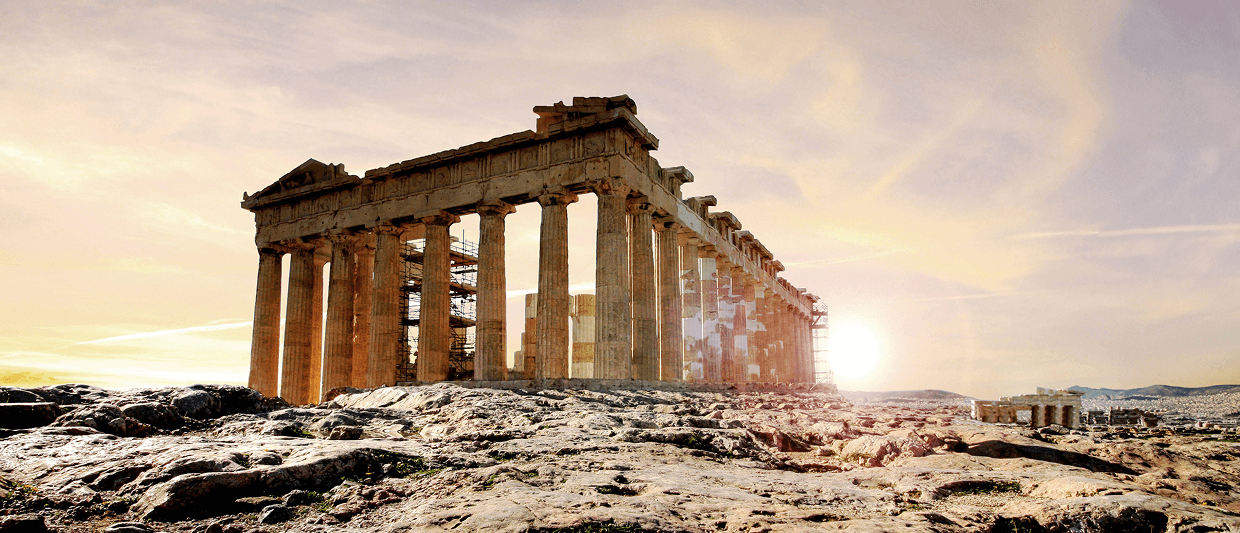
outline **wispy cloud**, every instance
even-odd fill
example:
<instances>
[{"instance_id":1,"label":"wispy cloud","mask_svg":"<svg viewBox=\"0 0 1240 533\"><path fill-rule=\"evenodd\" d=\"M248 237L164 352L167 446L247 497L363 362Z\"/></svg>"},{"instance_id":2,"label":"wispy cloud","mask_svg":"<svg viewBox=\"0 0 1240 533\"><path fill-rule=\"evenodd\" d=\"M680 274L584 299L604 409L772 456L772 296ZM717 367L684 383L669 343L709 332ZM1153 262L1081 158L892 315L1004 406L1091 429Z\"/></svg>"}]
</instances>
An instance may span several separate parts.
<instances>
[{"instance_id":1,"label":"wispy cloud","mask_svg":"<svg viewBox=\"0 0 1240 533\"><path fill-rule=\"evenodd\" d=\"M132 340L200 332L217 331L250 327L253 321L247 321L245 322L239 322L209 325L175 329L131 334L98 339L76 343L73 345L99 344L108 342Z\"/></svg>"},{"instance_id":2,"label":"wispy cloud","mask_svg":"<svg viewBox=\"0 0 1240 533\"><path fill-rule=\"evenodd\" d=\"M1106 238L1189 234L1233 234L1240 235L1240 224L1216 224L1212 225L1181 225L1126 229L1120 230L1098 230L1086 229L1049 232L1028 233L1011 236L1012 240L1040 239L1074 237L1093 237Z\"/></svg>"},{"instance_id":3,"label":"wispy cloud","mask_svg":"<svg viewBox=\"0 0 1240 533\"><path fill-rule=\"evenodd\" d=\"M792 267L810 266L821 265L828 265L853 262L869 260L893 255L912 252L915 248L902 248L878 252L853 256L849 257L804 261L790 262L785 266Z\"/></svg>"}]
</instances>

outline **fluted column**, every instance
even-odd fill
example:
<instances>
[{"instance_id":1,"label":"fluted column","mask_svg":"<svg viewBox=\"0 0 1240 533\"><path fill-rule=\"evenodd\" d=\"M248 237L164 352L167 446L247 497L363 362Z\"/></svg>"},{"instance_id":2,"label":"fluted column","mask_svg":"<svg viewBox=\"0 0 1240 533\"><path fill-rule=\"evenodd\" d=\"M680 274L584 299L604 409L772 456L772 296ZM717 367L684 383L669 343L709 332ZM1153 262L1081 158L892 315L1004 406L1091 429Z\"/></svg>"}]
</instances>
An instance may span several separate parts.
<instances>
[{"instance_id":1,"label":"fluted column","mask_svg":"<svg viewBox=\"0 0 1240 533\"><path fill-rule=\"evenodd\" d=\"M505 217L516 210L511 204L497 200L478 204L477 211L480 216L480 230L478 260L478 279L475 366L474 376L476 380L507 380L506 349L506 276L505 253Z\"/></svg>"},{"instance_id":2,"label":"fluted column","mask_svg":"<svg viewBox=\"0 0 1240 533\"><path fill-rule=\"evenodd\" d=\"M626 210L626 197L630 189L616 178L596 182L593 186L597 198L598 214L596 250L596 314L595 318L596 334L594 376L599 379L629 379L632 375L632 325L631 321L628 222Z\"/></svg>"},{"instance_id":3,"label":"fluted column","mask_svg":"<svg viewBox=\"0 0 1240 533\"><path fill-rule=\"evenodd\" d=\"M656 294L652 215L655 209L645 198L630 199L628 206L630 227L630 270L631 274L633 347L632 354L633 379L653 381L659 379L660 368L659 355L660 351L658 318L659 310Z\"/></svg>"},{"instance_id":4,"label":"fluted column","mask_svg":"<svg viewBox=\"0 0 1240 533\"><path fill-rule=\"evenodd\" d=\"M399 299L403 296L400 291L401 276L399 256L402 228L390 225L381 225L374 228L376 243L374 259L370 322L369 356L367 366L367 387L390 386L395 384L396 380L401 322Z\"/></svg>"},{"instance_id":5,"label":"fluted column","mask_svg":"<svg viewBox=\"0 0 1240 533\"><path fill-rule=\"evenodd\" d=\"M374 250L372 244L359 242L353 259L354 275L354 314L351 377L351 386L362 388L366 387L369 362L370 323L373 282ZM366 240L372 240L374 235L368 235Z\"/></svg>"},{"instance_id":6,"label":"fluted column","mask_svg":"<svg viewBox=\"0 0 1240 533\"><path fill-rule=\"evenodd\" d=\"M682 374L687 382L701 382L704 378L704 366L702 346L703 340L700 283L698 238L690 233L681 234L681 263L680 290L682 297L682 322L684 345Z\"/></svg>"},{"instance_id":7,"label":"fluted column","mask_svg":"<svg viewBox=\"0 0 1240 533\"><path fill-rule=\"evenodd\" d=\"M449 371L449 352L451 348L451 297L450 293L451 269L449 226L460 221L459 217L445 212L420 219L425 229L425 246L423 261L420 307L418 351L416 363L418 381L429 382L447 380Z\"/></svg>"},{"instance_id":8,"label":"fluted column","mask_svg":"<svg viewBox=\"0 0 1240 533\"><path fill-rule=\"evenodd\" d=\"M702 359L704 364L704 380L709 383L721 383L721 335L719 329L719 306L718 273L717 264L718 252L712 245L700 249L700 266L703 327Z\"/></svg>"},{"instance_id":9,"label":"fluted column","mask_svg":"<svg viewBox=\"0 0 1240 533\"><path fill-rule=\"evenodd\" d=\"M752 364L758 367L758 382L769 382L771 378L769 357L770 353L769 328L770 321L768 303L768 289L758 279L755 283L754 292L755 325L754 329L757 351L754 355L755 359Z\"/></svg>"},{"instance_id":10,"label":"fluted column","mask_svg":"<svg viewBox=\"0 0 1240 533\"><path fill-rule=\"evenodd\" d=\"M745 323L746 339L747 343L744 372L746 382L761 382L760 368L760 361L763 351L759 341L761 324L758 318L758 308L759 294L756 280L747 274L744 279L743 292L746 318Z\"/></svg>"},{"instance_id":11,"label":"fluted column","mask_svg":"<svg viewBox=\"0 0 1240 533\"><path fill-rule=\"evenodd\" d=\"M354 303L354 285L352 235L340 233L329 236L332 250L329 289L322 391L350 385L352 375Z\"/></svg>"},{"instance_id":12,"label":"fluted column","mask_svg":"<svg viewBox=\"0 0 1240 533\"><path fill-rule=\"evenodd\" d=\"M733 266L730 273L731 279L731 293L733 305L732 333L733 343L733 375L732 380L736 382L748 382L748 358L749 350L748 311L745 295L746 285L744 269L738 266Z\"/></svg>"},{"instance_id":13,"label":"fluted column","mask_svg":"<svg viewBox=\"0 0 1240 533\"><path fill-rule=\"evenodd\" d=\"M327 260L316 253L314 261L313 284L312 292L311 351L309 362L308 393L308 403L316 404L320 402L322 379L324 330L324 287L323 278L324 270Z\"/></svg>"},{"instance_id":14,"label":"fluted column","mask_svg":"<svg viewBox=\"0 0 1240 533\"><path fill-rule=\"evenodd\" d=\"M799 328L799 336L802 348L803 372L803 377L802 381L806 383L814 383L816 380L816 372L813 347L812 326L812 317L804 315L800 315Z\"/></svg>"},{"instance_id":15,"label":"fluted column","mask_svg":"<svg viewBox=\"0 0 1240 533\"><path fill-rule=\"evenodd\" d=\"M278 395L280 333L282 258L283 252L273 248L259 248L259 264L252 337L251 365L248 383L249 387L268 397L274 397Z\"/></svg>"},{"instance_id":16,"label":"fluted column","mask_svg":"<svg viewBox=\"0 0 1240 533\"><path fill-rule=\"evenodd\" d=\"M568 377L568 326L569 304L568 277L568 228L567 205L577 200L575 193L558 192L540 195L538 201L542 207L540 238L535 357L534 379L555 379Z\"/></svg>"},{"instance_id":17,"label":"fluted column","mask_svg":"<svg viewBox=\"0 0 1240 533\"><path fill-rule=\"evenodd\" d=\"M280 396L292 405L302 405L309 402L308 384L311 349L311 325L313 309L312 299L314 282L313 275L315 268L314 247L308 244L301 243L288 245L293 249L291 255L283 356L281 373Z\"/></svg>"},{"instance_id":18,"label":"fluted column","mask_svg":"<svg viewBox=\"0 0 1240 533\"><path fill-rule=\"evenodd\" d=\"M683 377L682 365L683 361L682 304L679 281L680 275L678 234L679 226L671 216L655 216L654 221L658 239L658 288L659 336L660 341L659 354L659 379L665 381L681 381Z\"/></svg>"},{"instance_id":19,"label":"fluted column","mask_svg":"<svg viewBox=\"0 0 1240 533\"><path fill-rule=\"evenodd\" d=\"M732 280L731 276L732 264L721 257L717 261L716 267L718 290L718 321L717 330L719 335L720 357L720 382L735 382L736 368L733 324L734 326L735 304L731 291Z\"/></svg>"},{"instance_id":20,"label":"fluted column","mask_svg":"<svg viewBox=\"0 0 1240 533\"><path fill-rule=\"evenodd\" d=\"M796 381L795 376L795 357L794 344L792 340L791 305L781 299L777 306L777 323L778 327L777 358L776 365L779 381L784 383Z\"/></svg>"}]
</instances>

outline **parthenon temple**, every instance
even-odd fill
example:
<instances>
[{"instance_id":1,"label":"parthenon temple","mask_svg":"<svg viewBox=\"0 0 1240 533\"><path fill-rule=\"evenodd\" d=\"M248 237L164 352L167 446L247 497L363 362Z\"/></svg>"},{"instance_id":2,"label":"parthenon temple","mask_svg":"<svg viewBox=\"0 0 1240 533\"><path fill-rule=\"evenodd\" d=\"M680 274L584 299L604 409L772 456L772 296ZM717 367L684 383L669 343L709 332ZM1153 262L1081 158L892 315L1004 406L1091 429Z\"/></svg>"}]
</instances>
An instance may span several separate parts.
<instances>
[{"instance_id":1,"label":"parthenon temple","mask_svg":"<svg viewBox=\"0 0 1240 533\"><path fill-rule=\"evenodd\" d=\"M591 97L535 108L536 128L366 171L362 177L345 173L344 166L309 160L256 194L244 194L241 206L255 213L259 259L249 385L260 392L298 404L314 402L331 388L375 386L454 379L546 381L571 378L719 383L809 383L815 380L812 327L823 312L817 297L779 277L784 265L731 213L714 211L714 196L682 197L681 187L695 178L683 167L662 168L650 154L660 143L638 119L635 101L624 95L610 98ZM505 217L521 204L541 206L536 294L528 295L527 332L512 368L507 362ZM569 296L567 206L589 192L597 196L595 295ZM478 242L465 248L448 231L465 214L479 214ZM289 255L286 304L281 338L282 262ZM465 331L473 330L468 361L454 360ZM468 300L472 307L466 314L456 303ZM416 325L416 340L405 334Z\"/></svg>"}]
</instances>

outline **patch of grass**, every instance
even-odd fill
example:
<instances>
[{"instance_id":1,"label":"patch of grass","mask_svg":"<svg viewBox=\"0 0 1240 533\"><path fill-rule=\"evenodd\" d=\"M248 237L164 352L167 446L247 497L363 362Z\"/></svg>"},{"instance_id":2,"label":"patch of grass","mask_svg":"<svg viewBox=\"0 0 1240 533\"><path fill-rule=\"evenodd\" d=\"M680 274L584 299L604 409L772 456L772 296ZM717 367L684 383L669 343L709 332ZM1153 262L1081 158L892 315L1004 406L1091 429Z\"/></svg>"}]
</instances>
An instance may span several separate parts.
<instances>
[{"instance_id":1,"label":"patch of grass","mask_svg":"<svg viewBox=\"0 0 1240 533\"><path fill-rule=\"evenodd\" d=\"M315 436L303 427L299 426L294 426L289 428L285 431L289 436L301 438L311 439Z\"/></svg>"},{"instance_id":2,"label":"patch of grass","mask_svg":"<svg viewBox=\"0 0 1240 533\"><path fill-rule=\"evenodd\" d=\"M0 503L7 505L7 504L26 500L34 497L37 493L37 489L33 486L0 477Z\"/></svg>"},{"instance_id":3,"label":"patch of grass","mask_svg":"<svg viewBox=\"0 0 1240 533\"><path fill-rule=\"evenodd\" d=\"M381 450L372 450L372 454L384 465L391 465L390 474L396 477L408 478L418 476L431 476L443 470L443 468L434 468L427 465L424 458Z\"/></svg>"},{"instance_id":4,"label":"patch of grass","mask_svg":"<svg viewBox=\"0 0 1240 533\"><path fill-rule=\"evenodd\" d=\"M245 453L243 454L238 454L237 456L236 463L246 469L250 469L252 465L249 453Z\"/></svg>"},{"instance_id":5,"label":"patch of grass","mask_svg":"<svg viewBox=\"0 0 1240 533\"><path fill-rule=\"evenodd\" d=\"M1021 492L1021 486L1019 482L1011 481L981 481L967 485L959 489L951 491L954 494L965 495L1004 493Z\"/></svg>"},{"instance_id":6,"label":"patch of grass","mask_svg":"<svg viewBox=\"0 0 1240 533\"><path fill-rule=\"evenodd\" d=\"M516 460L522 457L520 454L513 452L500 451L496 450L489 453L488 456L500 462L504 462Z\"/></svg>"},{"instance_id":7,"label":"patch of grass","mask_svg":"<svg viewBox=\"0 0 1240 533\"><path fill-rule=\"evenodd\" d=\"M993 533L1041 533L1047 530L1034 520L1027 517L1012 518L998 517L992 530Z\"/></svg>"},{"instance_id":8,"label":"patch of grass","mask_svg":"<svg viewBox=\"0 0 1240 533\"><path fill-rule=\"evenodd\" d=\"M489 476L481 485L484 490L488 490L494 486L498 482L501 476L498 472Z\"/></svg>"}]
</instances>

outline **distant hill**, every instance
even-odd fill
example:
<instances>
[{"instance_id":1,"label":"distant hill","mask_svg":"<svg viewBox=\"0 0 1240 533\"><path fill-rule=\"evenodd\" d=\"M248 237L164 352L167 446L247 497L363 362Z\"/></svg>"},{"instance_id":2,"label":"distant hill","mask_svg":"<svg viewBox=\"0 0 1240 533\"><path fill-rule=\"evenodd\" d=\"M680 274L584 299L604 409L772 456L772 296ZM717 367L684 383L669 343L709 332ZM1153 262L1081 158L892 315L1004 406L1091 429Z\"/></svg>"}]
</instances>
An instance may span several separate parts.
<instances>
[{"instance_id":1,"label":"distant hill","mask_svg":"<svg viewBox=\"0 0 1240 533\"><path fill-rule=\"evenodd\" d=\"M1189 387L1180 387L1164 385L1154 385L1140 388L1124 389L1092 388L1080 386L1072 386L1067 389L1082 392L1085 399L1106 396L1113 398L1125 398L1137 396L1148 397L1184 397L1208 395L1224 393L1240 393L1240 385L1219 385L1193 388Z\"/></svg>"},{"instance_id":2,"label":"distant hill","mask_svg":"<svg viewBox=\"0 0 1240 533\"><path fill-rule=\"evenodd\" d=\"M963 398L967 398L966 396L948 391L927 389L927 390L883 391L878 392L860 391L840 391L840 394L851 401L882 401L894 399L915 399L938 400L950 400Z\"/></svg>"}]
</instances>

